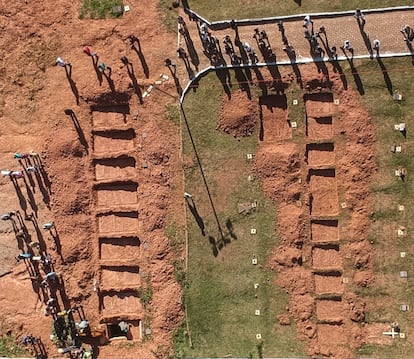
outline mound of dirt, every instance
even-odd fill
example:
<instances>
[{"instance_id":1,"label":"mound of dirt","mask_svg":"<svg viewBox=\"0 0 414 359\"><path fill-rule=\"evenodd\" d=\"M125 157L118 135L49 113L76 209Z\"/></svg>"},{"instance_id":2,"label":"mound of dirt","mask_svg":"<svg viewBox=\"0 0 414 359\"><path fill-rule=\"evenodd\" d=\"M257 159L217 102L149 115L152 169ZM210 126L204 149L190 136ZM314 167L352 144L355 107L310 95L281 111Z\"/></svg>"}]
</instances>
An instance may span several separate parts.
<instances>
[{"instance_id":1,"label":"mound of dirt","mask_svg":"<svg viewBox=\"0 0 414 359\"><path fill-rule=\"evenodd\" d=\"M259 113L257 101L250 100L247 98L245 93L240 90L233 94L230 100L226 95L223 99L221 104L217 129L220 130L237 138L242 137L250 136L254 131Z\"/></svg>"},{"instance_id":2,"label":"mound of dirt","mask_svg":"<svg viewBox=\"0 0 414 359\"><path fill-rule=\"evenodd\" d=\"M279 202L290 203L299 200L301 196L302 188L300 180L301 176L300 172L301 162L298 147L293 143L286 143L282 146L273 145L261 146L256 154L254 166L256 172L263 178L263 188L265 193L272 199Z\"/></svg>"}]
</instances>

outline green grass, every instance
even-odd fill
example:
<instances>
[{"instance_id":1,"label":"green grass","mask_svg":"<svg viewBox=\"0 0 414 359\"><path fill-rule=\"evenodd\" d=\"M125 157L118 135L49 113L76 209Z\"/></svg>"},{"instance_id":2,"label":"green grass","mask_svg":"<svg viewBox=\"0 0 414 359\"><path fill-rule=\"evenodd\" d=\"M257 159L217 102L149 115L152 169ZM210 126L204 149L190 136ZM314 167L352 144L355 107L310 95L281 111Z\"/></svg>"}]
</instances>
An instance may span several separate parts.
<instances>
[{"instance_id":1,"label":"green grass","mask_svg":"<svg viewBox=\"0 0 414 359\"><path fill-rule=\"evenodd\" d=\"M0 356L5 357L17 357L27 355L27 351L23 348L20 345L16 344L16 339L10 336L2 336L4 337L0 337Z\"/></svg>"},{"instance_id":2,"label":"green grass","mask_svg":"<svg viewBox=\"0 0 414 359\"><path fill-rule=\"evenodd\" d=\"M190 246L189 270L185 279L186 287L184 300L188 313L190 334L183 325L177 332L175 339L177 357L236 356L259 357L255 333L260 331L264 339L264 356L303 356L303 345L295 341L294 327L279 327L275 316L283 312L287 299L284 293L272 285L276 276L265 267L253 267L250 262L253 254L264 260L279 239L274 234L274 205L263 196L260 182L248 182L247 177L250 173L250 164L245 160L247 152L255 153L257 133L248 138L237 140L216 130L219 104L224 92L212 73L202 81L196 93L191 92L186 99L185 107L191 129L221 226L224 230L225 240L220 242L219 232L188 137L184 131L184 155L186 159L186 190L193 194L197 209L204 221L207 235L203 237L192 216L188 214ZM414 126L411 113L414 106L414 95L411 83L413 66L410 58L383 60L392 84L393 91L399 91L405 99L396 103L387 90L382 72L377 61L355 61L365 92L359 99L372 116L376 131L376 159L378 167L372 186L373 209L371 226L367 230L374 245L376 282L366 288L348 288L367 302L367 323L398 321L408 339L395 341L390 346L365 345L357 353L360 357L395 358L410 358L414 344L410 331L414 317L411 300L414 296L412 282L414 247L414 162ZM237 214L237 203L257 199L260 204L258 212L243 217ZM405 183L394 176L394 168L404 166L408 172ZM402 121L408 125L407 139L392 127ZM300 121L303 114L303 107L291 107L290 117ZM227 219L231 220L237 240L230 238L224 224ZM355 87L349 65L342 63L350 87ZM301 93L292 84L286 93L292 98L301 98ZM400 225L407 228L407 237L397 239L396 230ZM391 153L388 148L392 144L402 145L402 154ZM221 250L214 249L209 240L210 235L224 246ZM409 279L401 283L398 274L400 270L408 271ZM399 310L400 304L411 304L411 310L406 314ZM254 282L264 283L259 288L258 299L254 299ZM251 236L249 232L252 227L260 229L260 236ZM255 308L266 314L259 317L253 315ZM398 203L405 206L405 212L397 212ZM404 250L408 255L403 260L398 254ZM194 347L189 347L189 333ZM346 219L341 223L346 226Z\"/></svg>"},{"instance_id":3,"label":"green grass","mask_svg":"<svg viewBox=\"0 0 414 359\"><path fill-rule=\"evenodd\" d=\"M410 304L414 294L410 273L414 273L414 245L411 239L414 234L414 209L413 205L414 193L414 137L411 132L412 126L411 115L414 104L414 92L411 85L411 73L413 68L410 57L403 59L383 59L392 83L392 87L403 95L403 101L395 102L387 91L382 73L376 61L359 62L357 68L364 86L365 95L360 98L363 105L372 115L377 133L376 151L378 170L373 187L374 209L370 231L370 237L374 243L375 255L375 263L374 268L377 274L377 281L368 288L356 289L357 294L363 297L367 302L367 320L371 322L399 322L403 332L410 333L413 317L412 311L405 313L399 311L400 304ZM396 340L391 346L364 345L357 354L362 357L395 358L407 358L411 356L414 342L409 336L406 340ZM409 174L404 182L394 177L394 169L400 166L405 167ZM404 122L408 125L407 139L393 129L394 123ZM401 225L407 228L407 237L397 239L396 230ZM393 144L401 145L403 152L399 154L390 153L389 146ZM400 270L406 270L410 274L407 282L400 282L399 277ZM405 205L405 211L400 213L397 209L399 204ZM400 258L399 251L406 251L407 258ZM353 83L352 76L347 74L349 84Z\"/></svg>"},{"instance_id":4,"label":"green grass","mask_svg":"<svg viewBox=\"0 0 414 359\"><path fill-rule=\"evenodd\" d=\"M406 0L366 0L362 2L358 0L334 0L330 1L322 0L301 0L301 6L294 0L220 0L189 0L189 7L193 10L210 21L215 21L231 19L240 19L255 18L279 16L297 14L323 12L351 10L358 8L370 8L385 7L405 5L412 5L412 1Z\"/></svg>"},{"instance_id":5,"label":"green grass","mask_svg":"<svg viewBox=\"0 0 414 359\"><path fill-rule=\"evenodd\" d=\"M123 6L123 0L83 0L82 6L80 12L80 18L101 19L112 17L119 17L123 14L114 14L113 9L116 6Z\"/></svg>"},{"instance_id":6,"label":"green grass","mask_svg":"<svg viewBox=\"0 0 414 359\"><path fill-rule=\"evenodd\" d=\"M285 312L288 298L285 293L274 285L275 275L266 265L269 254L278 241L274 228L276 208L272 202L264 197L259 181L248 181L248 176L251 172L251 163L246 160L246 153L255 153L258 140L257 132L248 138L237 139L216 130L219 104L224 92L216 76L212 74L201 80L197 93L189 92L184 105L192 135L200 158L222 233L219 228L206 192L187 132L184 131L184 155L188 164L185 170L186 190L193 195L194 202L205 226L204 237L191 212L187 213L189 240L189 265L184 296L193 348L189 348L188 333L184 324L177 332L175 338L176 357L215 357L229 355L236 357L260 357L262 350L265 357L278 356L303 356L303 344L295 339L295 326L282 327L277 323L276 316ZM238 214L237 207L238 203L255 201L259 203L258 210L247 215ZM258 332L263 336L263 346L255 339ZM250 235L250 228L258 229L257 235ZM254 256L258 259L258 265L253 265L251 261ZM255 316L255 309L261 310L261 316ZM259 287L255 290L254 283L259 283Z\"/></svg>"},{"instance_id":7,"label":"green grass","mask_svg":"<svg viewBox=\"0 0 414 359\"><path fill-rule=\"evenodd\" d=\"M170 0L158 0L158 11L161 17L163 24L165 25L168 30L172 31L177 32L177 18L179 14L178 13L179 8L173 8L171 5L172 1Z\"/></svg>"}]
</instances>

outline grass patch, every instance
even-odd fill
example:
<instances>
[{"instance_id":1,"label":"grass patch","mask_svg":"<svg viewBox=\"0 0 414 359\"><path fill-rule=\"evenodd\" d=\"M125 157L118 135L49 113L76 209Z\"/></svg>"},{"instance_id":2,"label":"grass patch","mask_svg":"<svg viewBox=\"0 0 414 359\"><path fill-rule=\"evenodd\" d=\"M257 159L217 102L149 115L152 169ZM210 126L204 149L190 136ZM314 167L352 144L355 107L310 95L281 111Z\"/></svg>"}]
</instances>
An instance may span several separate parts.
<instances>
[{"instance_id":1,"label":"grass patch","mask_svg":"<svg viewBox=\"0 0 414 359\"><path fill-rule=\"evenodd\" d=\"M163 23L168 30L172 31L177 32L177 18L179 14L178 12L179 8L173 8L171 5L172 1L170 0L159 0L158 3L158 11L161 17Z\"/></svg>"},{"instance_id":2,"label":"grass patch","mask_svg":"<svg viewBox=\"0 0 414 359\"><path fill-rule=\"evenodd\" d=\"M83 0L82 6L80 12L80 18L101 19L112 17L121 17L123 13L114 13L114 7L123 6L123 0Z\"/></svg>"},{"instance_id":3,"label":"grass patch","mask_svg":"<svg viewBox=\"0 0 414 359\"><path fill-rule=\"evenodd\" d=\"M6 335L8 336L4 336L0 337L0 356L5 357L17 357L21 356L26 355L28 354L26 350L19 345L17 343L16 338Z\"/></svg>"},{"instance_id":4,"label":"grass patch","mask_svg":"<svg viewBox=\"0 0 414 359\"><path fill-rule=\"evenodd\" d=\"M275 205L263 195L260 181L249 182L247 178L251 171L251 163L246 160L246 153L255 153L258 143L258 132L247 138L237 139L216 130L219 106L224 92L215 74L211 74L202 79L198 91L189 93L184 104L190 128L202 166L215 211L213 211L187 132L183 134L184 154L187 158L185 171L186 191L193 195L195 209L199 217L198 223L189 209L187 215L189 238L189 267L185 282L187 287L184 292L184 302L186 306L193 348L188 346L188 334L184 326L177 330L175 338L176 357L222 357L228 355L235 357L250 357L303 356L303 343L296 342L294 326L281 326L277 323L276 316L285 312L287 295L274 285L275 275L266 265L270 252L278 241L275 231ZM237 207L238 203L258 201L258 209L247 215L238 214ZM262 334L263 343L256 341L256 333ZM250 228L257 228L257 235L250 235ZM261 316L255 316L255 309L261 310ZM251 264L254 257L258 259L258 265ZM254 287L255 282L259 284L258 289ZM204 237L200 225L205 233Z\"/></svg>"},{"instance_id":5,"label":"grass patch","mask_svg":"<svg viewBox=\"0 0 414 359\"><path fill-rule=\"evenodd\" d=\"M377 146L376 150L378 167L378 171L372 189L374 204L370 234L375 250L375 260L374 269L377 274L377 278L374 284L367 288L357 289L356 293L367 301L367 319L372 322L382 322L389 323L396 320L400 325L401 330L407 332L412 326L412 314L400 312L399 308L401 304L410 304L414 291L411 278L404 282L399 279L399 271L405 270L409 273L414 273L414 244L410 239L414 231L414 209L413 205L414 193L414 138L409 128L406 138L394 129L394 124L401 122L410 123L411 114L414 103L414 92L411 85L410 76L413 68L410 57L398 59L382 59L392 83L392 88L403 95L403 101L395 102L387 91L382 72L376 61L359 61L357 68L365 90L365 95L360 98L363 105L372 115L377 133ZM380 358L399 357L410 357L412 352L413 344L411 340L399 340L388 346L368 345L363 346L357 354L361 357L376 357ZM401 166L406 167L408 174L406 180L402 181L394 176L394 170ZM397 237L396 231L399 226L406 226L407 236L402 238ZM394 144L401 145L403 150L400 154L390 152L389 147ZM402 212L398 211L398 204L404 205L406 209ZM407 253L406 258L400 258L400 250ZM347 72L347 77L352 80L352 75Z\"/></svg>"},{"instance_id":6,"label":"grass patch","mask_svg":"<svg viewBox=\"0 0 414 359\"><path fill-rule=\"evenodd\" d=\"M412 5L412 1L406 0L366 0L362 3L358 0L334 0L330 1L322 0L301 0L301 6L297 5L299 1L287 0L226 0L225 2L221 0L189 0L189 7L210 21L216 21L228 19L240 19L270 17L296 14L337 11L353 10L357 8L369 8L386 7L406 5Z\"/></svg>"}]
</instances>

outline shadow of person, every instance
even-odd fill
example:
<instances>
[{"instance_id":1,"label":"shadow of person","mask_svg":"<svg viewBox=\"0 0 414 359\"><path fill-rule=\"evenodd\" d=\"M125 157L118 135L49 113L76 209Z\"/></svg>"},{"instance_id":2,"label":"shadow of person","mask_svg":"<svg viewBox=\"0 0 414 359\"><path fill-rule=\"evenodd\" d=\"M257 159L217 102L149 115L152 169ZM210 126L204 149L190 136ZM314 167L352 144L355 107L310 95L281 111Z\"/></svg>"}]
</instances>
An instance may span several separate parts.
<instances>
[{"instance_id":1,"label":"shadow of person","mask_svg":"<svg viewBox=\"0 0 414 359\"><path fill-rule=\"evenodd\" d=\"M32 210L35 214L36 218L37 217L38 209L38 207L32 191L29 185L25 182L26 191L28 198L29 203Z\"/></svg>"},{"instance_id":2,"label":"shadow of person","mask_svg":"<svg viewBox=\"0 0 414 359\"><path fill-rule=\"evenodd\" d=\"M194 45L193 40L192 40L186 25L184 25L183 28L183 34L186 45L191 61L191 62L195 67L196 71L198 71L198 67L200 63L197 51L196 50Z\"/></svg>"},{"instance_id":3,"label":"shadow of person","mask_svg":"<svg viewBox=\"0 0 414 359\"><path fill-rule=\"evenodd\" d=\"M377 52L377 54L376 58L379 65L381 69L388 91L390 95L393 95L393 87L391 79L389 76L387 69L382 60L379 54L379 52Z\"/></svg>"},{"instance_id":4,"label":"shadow of person","mask_svg":"<svg viewBox=\"0 0 414 359\"><path fill-rule=\"evenodd\" d=\"M360 32L363 39L365 45L369 54L371 59L373 58L373 49L371 43L371 41L368 34L364 31L364 26L360 26Z\"/></svg>"},{"instance_id":5,"label":"shadow of person","mask_svg":"<svg viewBox=\"0 0 414 359\"><path fill-rule=\"evenodd\" d=\"M54 227L50 230L50 236L51 234L54 243L56 252L57 252L61 259L63 263L65 262L62 253L62 249L61 245L60 236L57 230L56 226L52 226Z\"/></svg>"},{"instance_id":6,"label":"shadow of person","mask_svg":"<svg viewBox=\"0 0 414 359\"><path fill-rule=\"evenodd\" d=\"M243 72L242 68L238 67L234 67L235 76L241 90L245 92L246 92L248 98L250 101L252 97L250 87L247 79L244 72Z\"/></svg>"},{"instance_id":7,"label":"shadow of person","mask_svg":"<svg viewBox=\"0 0 414 359\"><path fill-rule=\"evenodd\" d=\"M261 96L265 96L268 94L268 90L263 76L259 68L257 67L253 67L253 70L255 73L258 85L262 92Z\"/></svg>"},{"instance_id":8,"label":"shadow of person","mask_svg":"<svg viewBox=\"0 0 414 359\"><path fill-rule=\"evenodd\" d=\"M32 223L36 233L36 237L40 247L41 252L46 252L46 244L44 239L43 234L39 227L37 220L33 213L27 216L27 220L30 220Z\"/></svg>"},{"instance_id":9,"label":"shadow of person","mask_svg":"<svg viewBox=\"0 0 414 359\"><path fill-rule=\"evenodd\" d=\"M364 90L363 84L358 72L354 65L353 61L353 57L350 58L347 53L345 49L342 46L341 49L343 52L350 66L351 72L355 82L357 89L360 94L360 95L364 95L365 91Z\"/></svg>"},{"instance_id":10,"label":"shadow of person","mask_svg":"<svg viewBox=\"0 0 414 359\"><path fill-rule=\"evenodd\" d=\"M217 257L219 252L218 248L217 247L216 239L212 236L208 236L209 242L211 246L214 257Z\"/></svg>"},{"instance_id":11,"label":"shadow of person","mask_svg":"<svg viewBox=\"0 0 414 359\"><path fill-rule=\"evenodd\" d=\"M202 218L199 214L194 201L193 198L187 198L186 196L186 201L191 213L196 221L196 222L200 229L203 236L205 236L205 226L204 222Z\"/></svg>"},{"instance_id":12,"label":"shadow of person","mask_svg":"<svg viewBox=\"0 0 414 359\"><path fill-rule=\"evenodd\" d=\"M406 44L407 47L410 52L412 60L412 64L414 65L414 49L412 45L412 42L407 39L405 40Z\"/></svg>"},{"instance_id":13,"label":"shadow of person","mask_svg":"<svg viewBox=\"0 0 414 359\"><path fill-rule=\"evenodd\" d=\"M48 176L42 161L41 157L37 154L36 154L33 159L43 179L44 184L47 188L50 195L52 193L51 188L52 183L51 182Z\"/></svg>"},{"instance_id":14,"label":"shadow of person","mask_svg":"<svg viewBox=\"0 0 414 359\"><path fill-rule=\"evenodd\" d=\"M249 58L245 49L242 42L240 40L239 41L238 34L235 39L234 44L238 47L242 61L243 64L248 64L249 62Z\"/></svg>"},{"instance_id":15,"label":"shadow of person","mask_svg":"<svg viewBox=\"0 0 414 359\"><path fill-rule=\"evenodd\" d=\"M138 98L140 104L143 104L143 101L142 92L135 75L133 65L132 63L128 62L126 65L126 66L129 78L130 77L133 89Z\"/></svg>"},{"instance_id":16,"label":"shadow of person","mask_svg":"<svg viewBox=\"0 0 414 359\"><path fill-rule=\"evenodd\" d=\"M111 92L114 93L116 92L114 83L111 77L112 71L110 67L107 67L102 73L103 75L106 79L110 88ZM108 73L106 73L106 70L108 70Z\"/></svg>"},{"instance_id":17,"label":"shadow of person","mask_svg":"<svg viewBox=\"0 0 414 359\"><path fill-rule=\"evenodd\" d=\"M219 79L227 96L227 97L230 101L231 97L231 92L228 82L230 82L230 73L228 69L224 68L217 68L215 72L216 72L216 75Z\"/></svg>"},{"instance_id":18,"label":"shadow of person","mask_svg":"<svg viewBox=\"0 0 414 359\"><path fill-rule=\"evenodd\" d=\"M79 105L79 92L75 83L72 78L72 66L71 64L67 64L65 67L66 76L70 85L72 91L74 95L76 100L76 104Z\"/></svg>"},{"instance_id":19,"label":"shadow of person","mask_svg":"<svg viewBox=\"0 0 414 359\"><path fill-rule=\"evenodd\" d=\"M236 233L235 235L234 228L232 222L230 218L228 218L225 224L228 232L231 238L236 240L238 239Z\"/></svg>"},{"instance_id":20,"label":"shadow of person","mask_svg":"<svg viewBox=\"0 0 414 359\"><path fill-rule=\"evenodd\" d=\"M180 82L177 76L176 75L176 64L173 64L170 59L166 59L165 62L165 64L169 70L173 78L176 89L178 94L181 96L183 92Z\"/></svg>"},{"instance_id":21,"label":"shadow of person","mask_svg":"<svg viewBox=\"0 0 414 359\"><path fill-rule=\"evenodd\" d=\"M25 214L27 211L27 202L22 192L18 182L14 179L12 179L13 184L17 195L19 200L19 203L20 207Z\"/></svg>"},{"instance_id":22,"label":"shadow of person","mask_svg":"<svg viewBox=\"0 0 414 359\"><path fill-rule=\"evenodd\" d=\"M144 74L147 79L149 78L149 69L144 55L143 55L141 46L140 41L138 38L134 43L132 47L132 48L137 54L142 66ZM134 44L137 43L137 46Z\"/></svg>"},{"instance_id":23,"label":"shadow of person","mask_svg":"<svg viewBox=\"0 0 414 359\"><path fill-rule=\"evenodd\" d=\"M70 116L70 117L77 132L79 140L82 145L85 149L86 153L88 154L89 145L87 141L83 131L81 127L77 117L74 111L70 109L65 109L64 112L66 115Z\"/></svg>"},{"instance_id":24,"label":"shadow of person","mask_svg":"<svg viewBox=\"0 0 414 359\"><path fill-rule=\"evenodd\" d=\"M103 81L103 77L101 72L98 66L99 58L100 57L96 54L95 54L91 56L92 63L96 74L99 82L100 87L101 86Z\"/></svg>"}]
</instances>

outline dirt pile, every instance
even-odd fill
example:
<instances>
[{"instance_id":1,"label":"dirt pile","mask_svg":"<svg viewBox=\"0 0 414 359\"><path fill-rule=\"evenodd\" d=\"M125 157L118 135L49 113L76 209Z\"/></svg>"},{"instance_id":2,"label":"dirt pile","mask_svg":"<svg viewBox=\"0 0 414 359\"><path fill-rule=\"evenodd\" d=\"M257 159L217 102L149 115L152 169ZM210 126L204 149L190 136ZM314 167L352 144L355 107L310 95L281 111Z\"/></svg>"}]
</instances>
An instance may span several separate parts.
<instances>
[{"instance_id":1,"label":"dirt pile","mask_svg":"<svg viewBox=\"0 0 414 359\"><path fill-rule=\"evenodd\" d=\"M240 137L250 136L253 132L256 126L258 117L258 108L257 101L249 100L244 92L239 90L231 94L232 95L230 100L226 95L223 99L220 107L218 124L217 129L233 136L237 138Z\"/></svg>"},{"instance_id":2,"label":"dirt pile","mask_svg":"<svg viewBox=\"0 0 414 359\"><path fill-rule=\"evenodd\" d=\"M374 151L375 132L368 113L362 109L355 92L351 89L344 91L338 78L326 83L315 76L316 80L307 82L304 87L311 93L304 97L306 110L312 115L307 123L309 140L316 140L323 134L325 144L314 143L301 145L287 141L288 137L273 143L262 143L255 156L255 170L262 177L264 192L278 203L277 226L281 239L280 245L274 249L269 266L279 272L277 283L290 294L288 312L295 322L299 337L307 342L307 351L310 356L349 358L354 357L353 351L367 341L357 323L363 323L365 318L365 302L346 287L349 280L359 286L367 286L373 281L372 268L373 258L372 247L367 240L367 229L372 208L370 200L370 184L376 169ZM338 218L341 209L349 213L349 220L339 222ZM307 67L302 70L309 79L314 70ZM289 323L288 317L285 313L278 320L282 323ZM333 98L339 98L339 105L334 106ZM324 93L328 89L333 91Z\"/></svg>"},{"instance_id":3,"label":"dirt pile","mask_svg":"<svg viewBox=\"0 0 414 359\"><path fill-rule=\"evenodd\" d=\"M175 281L172 263L175 259L164 232L169 212L182 213L174 202L183 196L174 193L171 188L181 188L176 171L181 167L178 155L178 135L170 122L166 120L165 105L171 101L171 97L155 92L141 102L133 79L119 59L122 55L128 58L140 90L159 79L160 73L165 73L164 58L175 56L174 39L161 25L156 4L131 1L131 10L120 19L99 21L79 20L78 2L60 4L47 0L40 4L35 2L0 4L0 15L4 18L0 48L4 50L0 71L3 75L0 85L2 96L0 104L2 142L2 160L7 167L14 168L17 162L12 159L13 152L24 152L33 149L41 155L50 183L43 191L36 183L33 206L26 202L27 213L35 212L39 224L54 220L59 236L59 248L48 234L43 233L45 244L54 261L56 271L63 279L62 299L58 293L59 304L67 309L76 304L82 304L92 328L102 324L102 304L110 305L116 296L98 296L93 287L113 278L111 270L102 266L102 260L122 260L135 251L114 253L114 248L122 252L123 245L98 235L100 226L108 226L99 219L114 202L122 210L119 200L126 197L129 206L137 201L139 238L134 242L127 238L128 246L139 247L139 256L132 258L152 292L149 308L141 319L151 333L145 343L129 348L114 344L100 347L100 356L132 358L140 357L154 358L156 353L170 353L172 332L182 318L180 301L181 289ZM1 278L0 315L5 328L18 336L30 333L42 338L50 356L57 351L49 340L51 319L43 317L45 299L28 277L23 262L16 267L12 256L13 273ZM82 52L84 46L89 46L98 53L99 60L112 68L111 82L104 77L100 81L89 57ZM12 185L2 180L1 193L5 211L21 207ZM138 35L148 74L141 57L129 46L128 34ZM71 80L66 77L64 69L54 65L58 56L72 64ZM103 113L109 130L115 129L119 132L95 132L105 124L95 117L97 107ZM109 106L127 105L125 121L118 123L119 113L113 112ZM112 186L113 178L127 181L116 195L112 195L117 185ZM175 85L169 80L161 86L164 91L176 94ZM119 283L131 276L134 271L119 273ZM65 113L64 109L73 109L78 123ZM34 240L38 234L28 221L29 232ZM122 153L107 153L112 145ZM131 194L130 183L136 183L136 193ZM108 258L107 253L113 253L115 258ZM120 219L130 221L129 215Z\"/></svg>"}]
</instances>

